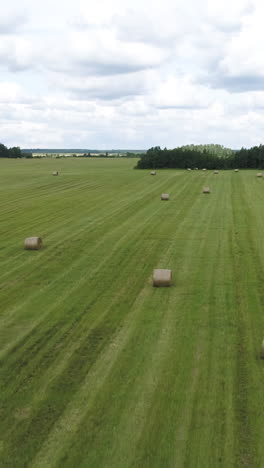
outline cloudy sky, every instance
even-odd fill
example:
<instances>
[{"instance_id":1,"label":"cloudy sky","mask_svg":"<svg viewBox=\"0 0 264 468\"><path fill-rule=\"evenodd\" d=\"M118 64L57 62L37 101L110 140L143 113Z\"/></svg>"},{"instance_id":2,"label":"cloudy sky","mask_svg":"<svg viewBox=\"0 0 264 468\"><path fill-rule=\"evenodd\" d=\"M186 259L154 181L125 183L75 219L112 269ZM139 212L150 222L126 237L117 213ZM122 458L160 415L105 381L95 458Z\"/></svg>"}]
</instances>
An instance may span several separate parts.
<instances>
[{"instance_id":1,"label":"cloudy sky","mask_svg":"<svg viewBox=\"0 0 264 468\"><path fill-rule=\"evenodd\" d=\"M189 143L219 143L232 148L248 147L264 142L264 2L260 0L27 0L10 0L0 7L0 141L8 146L18 145L24 148L97 148L101 149L120 148L142 149L157 145L170 148Z\"/></svg>"}]
</instances>

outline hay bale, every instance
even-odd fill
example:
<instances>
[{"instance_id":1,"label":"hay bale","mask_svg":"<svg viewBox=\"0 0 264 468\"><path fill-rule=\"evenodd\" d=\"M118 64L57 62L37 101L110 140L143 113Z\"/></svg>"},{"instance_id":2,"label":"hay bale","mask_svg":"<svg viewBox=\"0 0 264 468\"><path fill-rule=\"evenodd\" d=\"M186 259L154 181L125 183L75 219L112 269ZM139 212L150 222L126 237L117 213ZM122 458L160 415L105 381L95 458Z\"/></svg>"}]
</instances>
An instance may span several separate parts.
<instances>
[{"instance_id":1,"label":"hay bale","mask_svg":"<svg viewBox=\"0 0 264 468\"><path fill-rule=\"evenodd\" d=\"M263 177L263 174L261 173L257 173L256 176L259 177Z\"/></svg>"},{"instance_id":2,"label":"hay bale","mask_svg":"<svg viewBox=\"0 0 264 468\"><path fill-rule=\"evenodd\" d=\"M208 169L204 168L201 170L205 171Z\"/></svg>"},{"instance_id":3,"label":"hay bale","mask_svg":"<svg viewBox=\"0 0 264 468\"><path fill-rule=\"evenodd\" d=\"M24 248L28 250L39 250L42 246L42 238L40 237L28 237L30 238L26 238L24 242Z\"/></svg>"},{"instance_id":4,"label":"hay bale","mask_svg":"<svg viewBox=\"0 0 264 468\"><path fill-rule=\"evenodd\" d=\"M58 176L59 175L58 171L53 171L52 175L54 176Z\"/></svg>"},{"instance_id":5,"label":"hay bale","mask_svg":"<svg viewBox=\"0 0 264 468\"><path fill-rule=\"evenodd\" d=\"M203 193L208 193L206 194L210 193L210 188L208 187L204 187L203 189Z\"/></svg>"},{"instance_id":6,"label":"hay bale","mask_svg":"<svg viewBox=\"0 0 264 468\"><path fill-rule=\"evenodd\" d=\"M234 172L238 172L240 170L238 169L234 169Z\"/></svg>"},{"instance_id":7,"label":"hay bale","mask_svg":"<svg viewBox=\"0 0 264 468\"><path fill-rule=\"evenodd\" d=\"M219 174L219 172L220 171L216 170L215 169L214 174Z\"/></svg>"},{"instance_id":8,"label":"hay bale","mask_svg":"<svg viewBox=\"0 0 264 468\"><path fill-rule=\"evenodd\" d=\"M264 359L264 340L263 340L261 345L260 352L260 358L263 359Z\"/></svg>"},{"instance_id":9,"label":"hay bale","mask_svg":"<svg viewBox=\"0 0 264 468\"><path fill-rule=\"evenodd\" d=\"M153 274L153 286L158 287L167 287L171 286L172 276L172 271L168 269L154 269Z\"/></svg>"},{"instance_id":10,"label":"hay bale","mask_svg":"<svg viewBox=\"0 0 264 468\"><path fill-rule=\"evenodd\" d=\"M189 168L186 170L190 171L193 169Z\"/></svg>"},{"instance_id":11,"label":"hay bale","mask_svg":"<svg viewBox=\"0 0 264 468\"><path fill-rule=\"evenodd\" d=\"M164 193L162 194L161 195L161 200L169 200L169 194Z\"/></svg>"},{"instance_id":12,"label":"hay bale","mask_svg":"<svg viewBox=\"0 0 264 468\"><path fill-rule=\"evenodd\" d=\"M156 175L156 172L155 171L151 171L150 174L151 175Z\"/></svg>"},{"instance_id":13,"label":"hay bale","mask_svg":"<svg viewBox=\"0 0 264 468\"><path fill-rule=\"evenodd\" d=\"M196 166L195 170L199 170L198 166L197 168Z\"/></svg>"}]
</instances>

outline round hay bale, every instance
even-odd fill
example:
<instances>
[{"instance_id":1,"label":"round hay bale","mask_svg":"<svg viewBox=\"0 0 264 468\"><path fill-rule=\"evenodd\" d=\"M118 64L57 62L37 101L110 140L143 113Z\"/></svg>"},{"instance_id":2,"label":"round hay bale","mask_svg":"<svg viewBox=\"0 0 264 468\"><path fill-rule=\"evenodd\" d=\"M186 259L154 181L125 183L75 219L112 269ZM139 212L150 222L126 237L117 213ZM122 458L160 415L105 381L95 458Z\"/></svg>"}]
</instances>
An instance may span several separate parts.
<instances>
[{"instance_id":1,"label":"round hay bale","mask_svg":"<svg viewBox=\"0 0 264 468\"><path fill-rule=\"evenodd\" d=\"M153 274L153 286L158 287L167 287L171 286L172 276L172 271L168 269L154 269Z\"/></svg>"},{"instance_id":2,"label":"round hay bale","mask_svg":"<svg viewBox=\"0 0 264 468\"><path fill-rule=\"evenodd\" d=\"M28 237L30 238L26 238L24 242L24 248L28 250L39 250L42 246L42 238L40 237Z\"/></svg>"},{"instance_id":3,"label":"round hay bale","mask_svg":"<svg viewBox=\"0 0 264 468\"><path fill-rule=\"evenodd\" d=\"M263 340L261 345L260 352L260 358L263 359L264 359L264 340Z\"/></svg>"},{"instance_id":4,"label":"round hay bale","mask_svg":"<svg viewBox=\"0 0 264 468\"><path fill-rule=\"evenodd\" d=\"M210 188L208 187L204 187L203 189L203 193L209 194L210 192Z\"/></svg>"},{"instance_id":5,"label":"round hay bale","mask_svg":"<svg viewBox=\"0 0 264 468\"><path fill-rule=\"evenodd\" d=\"M208 169L204 168L201 170L205 171Z\"/></svg>"},{"instance_id":6,"label":"round hay bale","mask_svg":"<svg viewBox=\"0 0 264 468\"><path fill-rule=\"evenodd\" d=\"M169 200L169 194L164 193L162 194L161 195L161 200Z\"/></svg>"},{"instance_id":7,"label":"round hay bale","mask_svg":"<svg viewBox=\"0 0 264 468\"><path fill-rule=\"evenodd\" d=\"M155 171L151 171L150 174L151 175L156 175L156 172Z\"/></svg>"},{"instance_id":8,"label":"round hay bale","mask_svg":"<svg viewBox=\"0 0 264 468\"><path fill-rule=\"evenodd\" d=\"M197 168L196 166L195 170L199 170L198 166Z\"/></svg>"},{"instance_id":9,"label":"round hay bale","mask_svg":"<svg viewBox=\"0 0 264 468\"><path fill-rule=\"evenodd\" d=\"M220 171L216 170L215 169L214 174L219 174L219 172Z\"/></svg>"},{"instance_id":10,"label":"round hay bale","mask_svg":"<svg viewBox=\"0 0 264 468\"><path fill-rule=\"evenodd\" d=\"M240 170L238 169L234 169L234 172L238 172Z\"/></svg>"},{"instance_id":11,"label":"round hay bale","mask_svg":"<svg viewBox=\"0 0 264 468\"><path fill-rule=\"evenodd\" d=\"M186 170L190 171L193 169L189 168Z\"/></svg>"},{"instance_id":12,"label":"round hay bale","mask_svg":"<svg viewBox=\"0 0 264 468\"><path fill-rule=\"evenodd\" d=\"M256 176L259 177L263 177L263 174L261 173L257 173Z\"/></svg>"},{"instance_id":13,"label":"round hay bale","mask_svg":"<svg viewBox=\"0 0 264 468\"><path fill-rule=\"evenodd\" d=\"M58 176L59 175L58 171L53 171L52 175L54 176Z\"/></svg>"}]
</instances>

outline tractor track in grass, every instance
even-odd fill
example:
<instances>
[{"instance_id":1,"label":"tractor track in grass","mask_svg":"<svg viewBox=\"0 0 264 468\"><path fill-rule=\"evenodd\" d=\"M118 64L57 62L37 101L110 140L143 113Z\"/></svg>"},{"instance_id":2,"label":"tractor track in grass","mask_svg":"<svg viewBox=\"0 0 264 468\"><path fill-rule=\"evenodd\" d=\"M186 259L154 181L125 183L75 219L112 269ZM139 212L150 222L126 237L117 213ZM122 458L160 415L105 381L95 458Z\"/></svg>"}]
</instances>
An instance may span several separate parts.
<instances>
[{"instance_id":1,"label":"tractor track in grass","mask_svg":"<svg viewBox=\"0 0 264 468\"><path fill-rule=\"evenodd\" d=\"M98 215L98 205L95 204L95 208L84 215L88 214L89 221L88 226L90 230L101 225L105 226L106 235L112 234L111 229L111 224L114 224L114 218L118 216L121 223L127 221L128 213L138 215L139 208L138 203L140 200L142 209L144 210L146 201L142 198L143 192L141 193L136 200L131 201L131 193L125 200L111 200L109 207L106 213ZM81 229L75 229L72 233L72 220L68 220L62 224L60 216L55 227L52 228L52 234L48 238L51 242L53 239L52 247L46 247L44 251L37 252L38 260L46 257L46 264L50 260L47 256L47 250L54 250L64 242L68 242L81 234L86 226L81 221ZM11 276L16 272L18 268L25 269L25 264L36 261L35 257L27 259L27 262L23 261L23 264L8 270L0 277L1 280L7 275ZM66 225L70 230L70 235L63 236ZM24 260L26 255L29 256L21 249L19 249L20 255ZM119 226L114 229L118 232L121 228ZM152 190L151 191L149 197L153 197ZM109 221L109 226L105 224ZM91 234L89 229L87 233ZM96 203L100 203L97 199ZM83 239L87 242L87 238ZM90 225L92 221L92 226Z\"/></svg>"},{"instance_id":2,"label":"tractor track in grass","mask_svg":"<svg viewBox=\"0 0 264 468\"><path fill-rule=\"evenodd\" d=\"M105 194L102 195L96 198L93 203L93 209L91 210L90 205L88 212L85 208L84 216L89 215L89 224L88 226L91 230L91 222L97 226L108 222L113 223L113 218L117 216L123 215L125 220L127 218L128 212L131 213L131 211L136 212L138 208L137 203L141 200L143 195L147 198L141 201L145 203L148 198L146 195L151 199L156 191L161 190L163 185L168 183L163 179L158 181L159 183L154 185L154 190L152 185L149 190L143 189L131 200L131 192L127 193L125 198L118 200L116 197L116 193L103 205L103 209L108 211L102 216L100 212L98 217L98 207L105 198ZM63 235L66 227L70 229L71 235L64 240L68 241L78 235L83 231L83 222L81 231L75 230L72 235L72 227L73 219L65 220L65 216L64 212L58 214L55 209L53 213L49 214L49 221L56 220L56 232L53 226L49 229L52 235L46 232L47 240L56 240L53 244L53 248L55 248L62 243L61 240L65 238ZM23 264L17 267L12 268L8 267L4 272L0 279L6 275L13 275L17 268L25 268L25 261ZM14 240L10 241L10 250L6 250L4 254L8 257L11 255L11 261L18 260L18 256L16 256L14 260L11 253L14 248ZM28 235L28 222L26 222L26 226L21 233L21 240ZM87 201L80 202L78 199L78 210L87 207ZM25 259L25 254L21 248L19 250L19 257ZM42 256L46 256L46 253L38 252L38 258ZM5 262L2 262L2 267L6 266ZM9 258L6 263L10 262ZM81 221L77 221L78 225ZM33 230L33 226L31 226L31 230Z\"/></svg>"},{"instance_id":3,"label":"tractor track in grass","mask_svg":"<svg viewBox=\"0 0 264 468\"><path fill-rule=\"evenodd\" d=\"M20 211L17 195L17 220L10 221L12 228L8 241L0 252L7 271L2 271L0 297L6 309L2 312L0 330L0 465L39 468L51 467L156 468L254 466L261 468L264 457L262 430L263 412L262 408L264 377L263 363L257 356L264 325L263 305L264 252L262 248L264 187L247 170L236 175L227 171L216 176L209 172L159 171L155 179L143 172L130 172L128 161L100 162L67 161L68 169L82 167L96 180L96 187L88 187L79 173L80 189L64 190L65 212L53 213L61 204L49 194L41 195L36 206L39 211L32 225L46 233L47 245L40 252L11 251L25 231L29 218ZM173 284L171 288L152 288L151 274L154 267L173 269ZM40 171L38 184L45 183L42 171L47 170L44 162L36 167L33 160L24 170ZM21 194L32 181L29 173L25 183L18 181ZM170 202L160 202L159 197L163 191L171 194ZM93 193L94 206L87 206L83 197ZM212 189L209 196L200 193L205 183ZM67 204L67 191L73 195L72 204ZM10 176L11 183L16 187L16 179ZM10 223L6 218L5 231Z\"/></svg>"},{"instance_id":4,"label":"tractor track in grass","mask_svg":"<svg viewBox=\"0 0 264 468\"><path fill-rule=\"evenodd\" d=\"M162 315L160 318L164 323L159 331L160 346L159 341L155 343L155 347L154 354L151 359L152 366L154 366L154 369L150 368L144 377L139 373L137 381L138 380L142 386L142 394L144 395L144 399L149 398L155 390L158 383L158 376L155 378L155 370L160 365L170 346L170 340L168 340L171 333L170 322L173 317L166 314L163 319ZM115 433L119 433L126 439L127 431L133 431L133 424L136 424L136 431L139 438L141 435L140 426L144 425L148 403L144 401L139 393L138 397L133 396L132 405L129 418L125 412L124 416L124 420L129 421L129 425L124 427L119 426L115 427ZM112 453L113 459L111 457L111 453L108 454L109 459L96 461L104 466L125 466L130 466L129 461L129 454L133 453L133 449L136 439L134 442L130 441L129 447L125 446L121 443L118 454L118 460L115 459ZM45 466L45 463L51 463L51 457L54 457L55 453L55 448L58 447L59 453L63 451L58 441L59 437L59 434L55 426L55 439L50 434L51 445L44 444L43 448L37 458L40 464L35 466ZM92 416L88 414L86 423L83 422L77 433L75 440L72 445L72 447L82 443L82 438L79 434L91 432L84 425L92 423ZM169 261L175 245L172 242L165 254L159 261L167 264ZM73 429L77 430L78 428L76 419L76 410L71 409L71 413L73 414L74 424L73 428L71 430L67 429L67 433L72 436ZM62 465L71 466L72 463L70 455L62 457L61 462ZM63 429L65 425L62 420L59 425L61 436L61 440L65 440L65 430ZM139 333L141 327L139 323L139 328L134 330L137 335L137 339L140 343L145 333L144 328L141 332L142 336L140 339ZM102 414L107 411L107 405L110 406L106 399L105 404L101 400L100 407ZM128 398L128 393L135 392L135 391L131 385L123 392ZM71 418L66 410L66 414L62 418L69 422ZM89 458L89 463L92 467L95 460ZM84 415L79 414L80 421L84 419ZM83 454L83 448L80 447L79 454ZM148 297L150 293L146 292L144 297ZM146 379L145 387L147 387L147 391L144 390L144 383ZM113 383L119 377L113 378L112 378ZM181 230L184 223L184 219L180 228ZM101 425L99 425L97 430L100 430ZM112 451L117 448L114 445ZM179 229L177 229L177 233L179 236ZM104 390L102 387L101 391L103 394ZM164 346L164 353L161 351ZM173 240L177 239L177 234ZM81 459L77 462L81 464ZM94 430L93 432L93 437L95 437ZM139 386L136 391L139 392ZM172 309L172 313L174 316L174 312ZM140 317L142 322L143 317ZM136 403L133 403L135 398ZM136 409L133 405L136 404ZM122 415L122 410L119 414ZM51 441L55 440L54 444ZM152 342L149 343L153 346ZM132 340L131 334L130 339ZM120 455L121 448L122 450Z\"/></svg>"},{"instance_id":5,"label":"tractor track in grass","mask_svg":"<svg viewBox=\"0 0 264 468\"><path fill-rule=\"evenodd\" d=\"M89 366L90 364L87 359L87 353L89 348L87 348L87 340L83 342L84 349L80 344L77 355L73 362L72 367L68 367L65 373L65 379L69 378L69 375L72 375L73 369L77 368L78 371L77 374L82 379L82 373L80 369L77 364L80 362L80 356L84 355L86 358L86 366ZM31 424L31 428L34 434L34 424L38 424L40 416L43 418L44 416L46 405L40 405L41 407L37 413L33 419ZM57 411L52 411L52 416L46 422L46 431L49 431L51 423L52 425L62 410L62 406L60 410L60 404L56 408ZM94 349L94 344L97 343L99 354L102 350L101 346L105 346L105 343L109 341L109 337L106 338L95 342L93 339L91 343L92 349ZM60 384L54 389L56 394L63 385L64 388L64 381L60 380L64 377L59 377ZM83 371L85 376L87 372L87 367L84 366ZM27 426L28 422L22 421L20 424ZM18 439L15 445L20 445ZM107 337L107 333L103 333L103 337L105 334ZM88 343L90 343L88 334ZM185 208L181 207L181 211ZM76 378L72 381L76 382ZM21 436L23 438L23 430ZM41 431L44 432L44 427ZM91 331L91 338L93 335ZM92 359L95 359L94 355ZM75 378L77 376L74 374ZM10 438L10 433L8 437ZM190 200L187 201L190 203ZM98 336L96 332L96 336ZM38 438L41 439L41 437Z\"/></svg>"},{"instance_id":6,"label":"tractor track in grass","mask_svg":"<svg viewBox=\"0 0 264 468\"><path fill-rule=\"evenodd\" d=\"M90 190L97 190L101 188L101 184L89 181L81 182L78 180L75 184L71 178L64 184L59 183L55 185L51 183L47 184L42 187L38 185L32 186L28 195L23 196L19 198L19 207L17 204L17 197L12 198L8 197L8 201L2 206L0 204L0 212L3 217L5 214L5 219L8 220L13 217L18 210L23 208L28 209L32 204L33 206L37 204L39 199L43 199L43 201L47 202L46 198L51 199L51 200L58 195L63 196L71 196L73 195L68 193L69 191L82 190L86 188Z\"/></svg>"},{"instance_id":7,"label":"tractor track in grass","mask_svg":"<svg viewBox=\"0 0 264 468\"><path fill-rule=\"evenodd\" d=\"M232 413L233 403L229 396L233 390L232 370L233 366L233 353L228 340L224 341L226 330L230 330L230 334L235 328L235 323L229 310L233 313L234 299L234 293L232 283L232 273L228 267L227 261L229 254L227 239L230 227L231 209L228 209L230 190L229 180L223 195L219 200L219 203L211 221L218 226L216 238L210 240L210 244L205 247L204 258L211 258L211 263L207 262L208 276L203 301L206 306L207 316L202 331L202 343L201 348L205 351L199 355L200 365L200 371L195 373L194 384L196 386L194 395L190 394L190 404L186 404L187 419L184 415L182 421L188 421L187 430L183 438L181 451L175 451L175 466L180 467L187 466L233 466L234 458L233 417ZM208 444L205 448L203 440L208 440ZM222 294L225 286L226 293ZM221 398L216 399L219 394ZM225 216L220 215L225 212Z\"/></svg>"},{"instance_id":8,"label":"tractor track in grass","mask_svg":"<svg viewBox=\"0 0 264 468\"><path fill-rule=\"evenodd\" d=\"M100 269L101 265L100 266L98 269ZM121 241L122 243L122 238ZM78 266L79 268L79 263ZM117 247L118 249L118 246Z\"/></svg>"},{"instance_id":9,"label":"tractor track in grass","mask_svg":"<svg viewBox=\"0 0 264 468\"><path fill-rule=\"evenodd\" d=\"M117 215L120 208L116 208L116 205L120 206L120 204L124 205L124 209L126 209L132 204L128 197L125 201L121 200L118 204L114 198L105 201L105 194L97 194L97 198L93 198L93 204L92 211L88 201L87 201L84 196L75 200L71 200L78 210L85 209L83 215L95 216L95 222L98 222L98 207L104 200L104 204L103 208L106 209L109 205L109 212L113 212L113 205L115 205L115 212ZM54 227L53 223L55 220L56 231L55 238L60 239L66 228L69 228L72 234L72 223L76 222L80 225L80 221L75 213L69 218L65 219L65 215L64 210L59 210L56 208L56 204L61 203L65 203L64 199L61 196L61 200L57 200L53 203L52 210L49 214L50 227L48 231L45 227L45 236L49 237L51 232L54 238ZM31 220L31 230L40 229L39 225L43 218L41 213L39 219L34 218L34 223L33 225ZM25 228L20 228L21 240L28 235L28 219L25 223ZM14 241L12 238L9 242L10 248L6 252L6 254L11 254L14 248ZM20 256L23 257L23 253L20 247L19 252ZM107 215L103 221L104 223L109 217ZM11 261L13 260L13 256L11 256ZM32 215L29 214L30 220ZM5 266L4 261L2 266ZM17 260L18 256L14 259ZM46 220L44 217L44 223ZM57 243L61 243L58 240Z\"/></svg>"},{"instance_id":10,"label":"tractor track in grass","mask_svg":"<svg viewBox=\"0 0 264 468\"><path fill-rule=\"evenodd\" d=\"M82 271L83 265L87 262L86 258L89 254L89 246L85 239L85 256L82 256L73 261L70 257L68 268L63 270L61 274L57 275L52 285L44 285L44 287L37 288L37 291L27 298L25 302L22 300L19 305L19 308L11 309L8 314L4 314L2 318L2 322L5 327L8 325L12 327L12 317L15 316L13 320L17 320L17 313L19 309L23 309L28 302L35 299L39 302L39 297L41 293L48 293L48 291L56 289L57 285L64 281L67 276L71 276L75 268ZM113 252L119 248L119 244L122 243L122 238L119 233L125 230L125 234L122 236L127 236L129 232L124 229L124 225L130 227L131 223L136 224L130 217L127 222L127 209L121 211L124 223L120 223L120 225L111 230L113 216L109 216L111 224L108 229L104 234L96 243L91 244L90 251L96 250L100 251L100 247L110 241L112 246L111 238L114 234L119 241L115 241L114 247L112 250ZM36 262L36 270L39 271L41 265L42 271L45 264L49 263L49 257L45 260L44 265L37 263L36 258L30 260ZM140 214L138 205L132 210L130 206L130 213L134 214L137 218ZM144 198L141 202L142 210L148 212L149 210L145 208L145 201ZM38 257L38 261L42 259L42 258L48 255L43 251ZM36 279L35 269L31 270L30 274ZM165 209L160 205L159 205L158 212ZM156 217L155 213L151 213L151 218ZM26 280L27 282L31 280L30 275ZM1 321L0 322L0 333L2 330ZM104 259L103 262L100 266L101 268L105 261ZM186 190L186 186L184 186L182 190ZM148 197L153 198L151 193ZM57 305L55 297L55 306ZM181 196L181 191L178 195ZM96 265L96 269L99 269Z\"/></svg>"},{"instance_id":11,"label":"tractor track in grass","mask_svg":"<svg viewBox=\"0 0 264 468\"><path fill-rule=\"evenodd\" d=\"M264 384L264 377L263 370L260 375L256 366L257 349L255 343L261 343L263 332L259 335L259 327L263 330L264 323L263 316L264 298L262 284L264 277L263 257L261 251L258 247L256 232L253 227L260 223L258 216L262 214L257 212L252 202L253 195L248 189L243 180L240 185L234 187L234 200L233 205L234 229L232 233L232 253L234 260L234 276L236 292L237 310L236 370L235 381L236 404L235 409L237 438L236 455L236 466L242 466L249 467L254 466L258 467L262 466L260 460L262 451L256 443L257 435L259 428L258 420L259 412L255 404L258 392L257 388ZM259 378L258 387L256 385L256 376ZM264 197L262 193L262 204L264 201Z\"/></svg>"},{"instance_id":12,"label":"tractor track in grass","mask_svg":"<svg viewBox=\"0 0 264 468\"><path fill-rule=\"evenodd\" d=\"M207 324L210 317L210 312L208 294L213 298L214 293L212 289L216 278L216 267L219 260L217 256L213 257L210 265L203 265L203 259L210 248L207 243L212 229L211 220L214 216L214 202L201 212L201 220L204 225L204 236L196 253L199 258L199 262L194 273L197 277L194 281L195 285L202 275L204 287L198 294L190 284L190 292L189 296L184 295L184 301L181 306L182 312L189 309L186 302L194 302L192 298L197 296L195 304L192 311L193 319L188 315L182 319L183 323L180 334L175 328L178 344L171 347L173 351L168 352L165 378L161 378L157 387L153 401L146 419L145 426L138 444L138 456L130 466L144 466L148 467L157 466L195 466L184 462L190 452L188 446L192 431L196 432L196 428L193 424L193 410L196 406L196 398L201 398L200 379L208 354L208 329ZM192 229L193 238L186 245L184 261L186 264L181 265L181 271L186 269L190 271L192 256L188 257L188 248L193 251L191 245L199 234L199 230ZM178 407L177 388L179 389L184 386L187 390L180 409ZM168 406L167 395L169 395L172 403ZM186 349L186 340L190 345L190 349ZM192 320L196 322L196 327L192 325ZM186 362L191 364L185 367Z\"/></svg>"}]
</instances>

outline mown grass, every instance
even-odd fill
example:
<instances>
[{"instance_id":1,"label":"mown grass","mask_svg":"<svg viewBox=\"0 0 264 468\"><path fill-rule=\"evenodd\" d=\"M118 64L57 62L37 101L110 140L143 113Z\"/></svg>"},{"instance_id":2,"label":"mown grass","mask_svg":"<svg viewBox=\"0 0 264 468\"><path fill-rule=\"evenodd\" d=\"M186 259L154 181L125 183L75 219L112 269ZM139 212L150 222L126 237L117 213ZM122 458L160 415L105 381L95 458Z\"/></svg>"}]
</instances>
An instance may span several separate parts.
<instances>
[{"instance_id":1,"label":"mown grass","mask_svg":"<svg viewBox=\"0 0 264 468\"><path fill-rule=\"evenodd\" d=\"M21 467L187 467L262 467L264 463L263 428L263 407L264 369L258 353L264 333L264 265L263 232L264 180L255 178L255 171L222 172L215 176L212 172L163 170L152 178L147 171L133 171L134 160L81 160L69 158L58 160L0 160L1 271L0 276L0 466ZM151 277L153 268L172 268L174 285L170 288L152 288ZM44 248L39 251L23 251L23 238L34 235L43 236ZM162 191L171 194L168 202L159 201ZM212 189L210 195L201 194L204 184ZM52 177L52 170L59 170L59 177Z\"/></svg>"}]
</instances>

